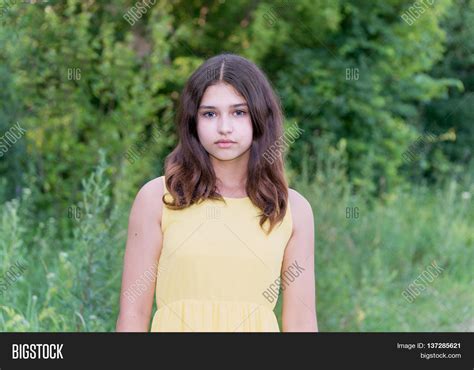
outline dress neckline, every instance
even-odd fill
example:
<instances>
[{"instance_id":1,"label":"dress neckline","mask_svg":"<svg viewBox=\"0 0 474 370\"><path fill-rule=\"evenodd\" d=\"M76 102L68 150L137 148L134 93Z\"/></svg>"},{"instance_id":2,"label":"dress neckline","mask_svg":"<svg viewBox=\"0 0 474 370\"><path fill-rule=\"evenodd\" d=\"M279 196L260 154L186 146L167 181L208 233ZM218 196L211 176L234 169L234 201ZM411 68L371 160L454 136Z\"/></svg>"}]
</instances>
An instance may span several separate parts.
<instances>
[{"instance_id":1,"label":"dress neckline","mask_svg":"<svg viewBox=\"0 0 474 370\"><path fill-rule=\"evenodd\" d=\"M242 200L246 200L250 198L247 195L246 197L234 198L223 196L222 196L225 200L238 201Z\"/></svg>"}]
</instances>

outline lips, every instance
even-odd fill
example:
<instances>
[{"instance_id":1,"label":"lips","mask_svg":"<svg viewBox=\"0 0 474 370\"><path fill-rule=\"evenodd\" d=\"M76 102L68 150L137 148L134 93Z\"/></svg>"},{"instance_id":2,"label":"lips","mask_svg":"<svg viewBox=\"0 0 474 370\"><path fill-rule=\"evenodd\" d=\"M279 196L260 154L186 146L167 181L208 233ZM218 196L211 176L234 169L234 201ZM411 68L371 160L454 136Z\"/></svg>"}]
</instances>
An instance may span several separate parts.
<instances>
[{"instance_id":1,"label":"lips","mask_svg":"<svg viewBox=\"0 0 474 370\"><path fill-rule=\"evenodd\" d=\"M234 141L230 140L219 140L215 142L216 144L223 143L221 144L226 144L235 143Z\"/></svg>"},{"instance_id":2,"label":"lips","mask_svg":"<svg viewBox=\"0 0 474 370\"><path fill-rule=\"evenodd\" d=\"M217 140L215 144L220 148L222 149L231 148L235 142L231 140L223 139L221 140Z\"/></svg>"}]
</instances>

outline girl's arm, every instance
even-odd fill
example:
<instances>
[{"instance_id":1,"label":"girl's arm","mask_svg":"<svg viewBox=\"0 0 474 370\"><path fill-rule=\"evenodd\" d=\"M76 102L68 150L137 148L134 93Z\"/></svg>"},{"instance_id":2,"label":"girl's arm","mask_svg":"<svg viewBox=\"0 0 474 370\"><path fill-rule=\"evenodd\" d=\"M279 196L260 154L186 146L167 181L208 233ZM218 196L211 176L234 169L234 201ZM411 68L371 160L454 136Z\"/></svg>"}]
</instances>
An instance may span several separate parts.
<instances>
[{"instance_id":1,"label":"girl's arm","mask_svg":"<svg viewBox=\"0 0 474 370\"><path fill-rule=\"evenodd\" d=\"M315 290L314 251L314 220L311 206L307 200L297 192L289 188L289 195L293 221L293 233L286 247L282 266L281 277L281 285L283 292L282 325L282 332L318 332L316 312Z\"/></svg>"},{"instance_id":2,"label":"girl's arm","mask_svg":"<svg viewBox=\"0 0 474 370\"><path fill-rule=\"evenodd\" d=\"M157 266L162 244L161 217L163 187L161 177L146 183L138 193L133 204L129 218L128 233L124 262L120 300L120 310L116 326L116 332L127 331L148 332L153 304L157 271Z\"/></svg>"}]
</instances>

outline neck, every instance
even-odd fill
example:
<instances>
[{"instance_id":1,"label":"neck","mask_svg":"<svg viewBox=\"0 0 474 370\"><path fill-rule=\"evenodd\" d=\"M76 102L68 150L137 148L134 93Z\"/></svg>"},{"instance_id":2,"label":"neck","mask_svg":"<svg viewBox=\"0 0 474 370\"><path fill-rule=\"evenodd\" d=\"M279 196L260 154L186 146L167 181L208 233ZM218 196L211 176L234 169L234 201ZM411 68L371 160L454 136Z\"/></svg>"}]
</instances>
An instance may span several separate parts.
<instances>
[{"instance_id":1,"label":"neck","mask_svg":"<svg viewBox=\"0 0 474 370\"><path fill-rule=\"evenodd\" d=\"M217 178L217 187L220 194L224 196L238 197L242 197L246 196L246 188L248 161L248 152L241 156L232 160L224 161L218 159L212 156L210 158L212 164Z\"/></svg>"}]
</instances>

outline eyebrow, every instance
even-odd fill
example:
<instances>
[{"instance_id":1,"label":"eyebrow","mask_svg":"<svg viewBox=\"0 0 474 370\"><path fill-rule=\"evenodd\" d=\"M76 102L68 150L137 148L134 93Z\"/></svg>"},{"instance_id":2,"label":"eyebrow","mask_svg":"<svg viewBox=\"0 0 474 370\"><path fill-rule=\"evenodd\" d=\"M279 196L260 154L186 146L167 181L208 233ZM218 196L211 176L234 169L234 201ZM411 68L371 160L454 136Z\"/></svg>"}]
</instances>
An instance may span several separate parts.
<instances>
[{"instance_id":1,"label":"eyebrow","mask_svg":"<svg viewBox=\"0 0 474 370\"><path fill-rule=\"evenodd\" d=\"M200 107L199 105L199 109L216 109L216 107L214 106L201 105ZM242 106L248 106L248 104L246 103L238 103L240 104L236 104L229 106L233 108L234 108Z\"/></svg>"}]
</instances>

